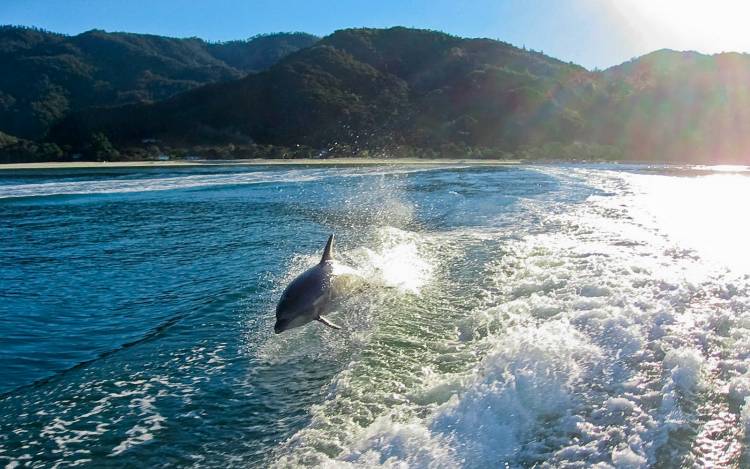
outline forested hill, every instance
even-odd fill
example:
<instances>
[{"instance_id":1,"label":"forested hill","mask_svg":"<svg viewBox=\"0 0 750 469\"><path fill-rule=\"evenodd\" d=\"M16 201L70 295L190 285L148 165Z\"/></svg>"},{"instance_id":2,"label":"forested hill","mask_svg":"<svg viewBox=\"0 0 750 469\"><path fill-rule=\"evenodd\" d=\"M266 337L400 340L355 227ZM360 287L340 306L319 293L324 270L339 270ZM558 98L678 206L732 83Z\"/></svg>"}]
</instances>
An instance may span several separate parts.
<instances>
[{"instance_id":1,"label":"forested hill","mask_svg":"<svg viewBox=\"0 0 750 469\"><path fill-rule=\"evenodd\" d=\"M60 119L46 136L47 147L27 142L13 146L41 156L80 153L86 158L110 159L134 154L132 150L152 146L146 157L172 151L176 154L201 154L208 145L220 156L305 156L321 154L364 155L377 151L385 155L403 155L404 148L419 156L625 159L647 161L718 163L748 163L750 140L750 55L731 53L704 55L692 52L658 51L604 71L590 71L536 52L488 39L467 39L432 31L398 27L387 29L351 29L339 31L286 56L266 70L237 79L204 85L161 101L105 108L89 107ZM220 56L198 40L199 51L185 55L201 63ZM223 64L237 63L222 57Z\"/></svg>"},{"instance_id":2,"label":"forested hill","mask_svg":"<svg viewBox=\"0 0 750 469\"><path fill-rule=\"evenodd\" d=\"M712 55L706 55L695 52L679 52L665 49L648 54L621 65L610 68L597 76L597 81L606 93L598 101L594 101L585 116L590 128L585 138L612 144L624 149L630 158L636 158L677 162L724 163L750 164L750 55L730 52Z\"/></svg>"},{"instance_id":3,"label":"forested hill","mask_svg":"<svg viewBox=\"0 0 750 469\"><path fill-rule=\"evenodd\" d=\"M579 111L592 91L582 85L594 83L592 75L583 68L501 42L484 39L465 39L433 31L393 28L389 29L356 29L339 31L283 59L267 71L235 81L203 87L153 105L89 111L77 114L59 124L51 137L61 142L75 144L95 132L102 132L119 145L153 138L178 145L205 142L255 142L279 145L307 145L315 148L339 143L358 148L380 148L395 145L430 147L452 144L515 149L520 144L574 139L586 124Z\"/></svg>"},{"instance_id":4,"label":"forested hill","mask_svg":"<svg viewBox=\"0 0 750 469\"><path fill-rule=\"evenodd\" d=\"M61 144L81 147L92 135L101 133L118 146L134 144L148 138L178 147L199 144L268 144L292 147L300 144L316 149L338 147L348 152L404 146L427 149L435 154L460 153L465 149L481 149L481 155L522 154L533 157L596 157L589 149L606 151L601 157L663 161L741 162L750 151L750 57L739 54L705 55L662 50L601 72L590 72L582 67L494 40L461 38L433 31L395 28L341 30L283 59L268 70L239 80L206 86L155 104L83 111L61 121L50 137Z\"/></svg>"},{"instance_id":5,"label":"forested hill","mask_svg":"<svg viewBox=\"0 0 750 469\"><path fill-rule=\"evenodd\" d=\"M249 73L266 69L290 53L313 44L318 38L305 33L285 33L252 37L248 40L219 43L210 43L196 38L180 39L151 35L124 33L109 33L95 29L75 36L68 36L23 27L1 26L0 34L0 131L26 138L41 138L52 123L69 113L92 106L108 106L161 100L204 84L237 79Z\"/></svg>"}]
</instances>

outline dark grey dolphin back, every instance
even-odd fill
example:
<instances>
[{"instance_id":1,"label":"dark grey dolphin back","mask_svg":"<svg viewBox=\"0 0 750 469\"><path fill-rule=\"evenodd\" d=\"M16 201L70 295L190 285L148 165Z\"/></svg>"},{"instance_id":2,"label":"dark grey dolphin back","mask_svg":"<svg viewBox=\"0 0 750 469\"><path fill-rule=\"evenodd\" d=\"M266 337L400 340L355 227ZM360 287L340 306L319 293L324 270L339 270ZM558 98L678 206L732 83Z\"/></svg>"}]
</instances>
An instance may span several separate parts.
<instances>
[{"instance_id":1,"label":"dark grey dolphin back","mask_svg":"<svg viewBox=\"0 0 750 469\"><path fill-rule=\"evenodd\" d=\"M323 263L330 260L333 260L333 252L334 234L331 234L329 237L323 253L322 258L320 262Z\"/></svg>"}]
</instances>

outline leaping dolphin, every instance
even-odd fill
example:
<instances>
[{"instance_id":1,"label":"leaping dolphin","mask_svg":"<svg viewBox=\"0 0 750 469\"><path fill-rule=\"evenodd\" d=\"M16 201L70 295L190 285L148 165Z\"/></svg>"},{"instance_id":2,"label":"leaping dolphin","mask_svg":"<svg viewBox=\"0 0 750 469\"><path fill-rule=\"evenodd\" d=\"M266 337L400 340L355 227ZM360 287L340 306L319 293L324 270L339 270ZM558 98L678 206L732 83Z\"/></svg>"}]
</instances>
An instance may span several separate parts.
<instances>
[{"instance_id":1,"label":"leaping dolphin","mask_svg":"<svg viewBox=\"0 0 750 469\"><path fill-rule=\"evenodd\" d=\"M331 302L341 294L344 287L350 285L347 279L352 277L353 270L333 260L333 249L334 235L330 234L320 262L307 270L294 279L285 289L276 308L276 322L273 330L277 334L290 329L302 326L314 320L334 329L340 329L340 326L334 324L320 315L327 312Z\"/></svg>"}]
</instances>

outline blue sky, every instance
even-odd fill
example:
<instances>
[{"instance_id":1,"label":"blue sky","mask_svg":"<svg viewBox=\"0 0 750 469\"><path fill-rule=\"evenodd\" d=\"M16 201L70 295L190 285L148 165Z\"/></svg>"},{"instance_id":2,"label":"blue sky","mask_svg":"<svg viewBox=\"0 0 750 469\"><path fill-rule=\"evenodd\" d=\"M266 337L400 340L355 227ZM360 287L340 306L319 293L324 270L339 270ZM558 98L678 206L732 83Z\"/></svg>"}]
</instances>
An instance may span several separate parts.
<instances>
[{"instance_id":1,"label":"blue sky","mask_svg":"<svg viewBox=\"0 0 750 469\"><path fill-rule=\"evenodd\" d=\"M304 31L319 35L349 27L384 27L398 25L435 29L467 37L486 37L498 39L544 52L555 57L591 68L604 68L660 48L687 49L711 53L731 50L750 51L750 34L746 33L744 20L750 12L750 8L731 0L694 1L688 0L480 0L469 2L438 0L427 1L405 0L341 1L257 0L0 0L0 24L32 25L59 32L74 34L94 28L110 31L127 31L183 37L195 36L212 40L242 39L259 33L286 31Z\"/></svg>"}]
</instances>

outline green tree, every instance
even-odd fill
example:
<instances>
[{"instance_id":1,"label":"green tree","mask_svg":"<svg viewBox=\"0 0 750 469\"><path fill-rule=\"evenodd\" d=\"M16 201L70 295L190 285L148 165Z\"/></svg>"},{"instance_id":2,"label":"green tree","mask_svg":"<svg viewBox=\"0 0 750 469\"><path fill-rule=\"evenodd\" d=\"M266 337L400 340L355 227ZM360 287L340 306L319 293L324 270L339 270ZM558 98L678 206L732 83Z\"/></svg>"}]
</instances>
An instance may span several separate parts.
<instances>
[{"instance_id":1,"label":"green tree","mask_svg":"<svg viewBox=\"0 0 750 469\"><path fill-rule=\"evenodd\" d=\"M84 155L88 159L92 159L96 161L104 161L116 159L119 157L119 153L115 147L111 143L107 136L100 132L98 132L91 135L90 141L85 150Z\"/></svg>"}]
</instances>

